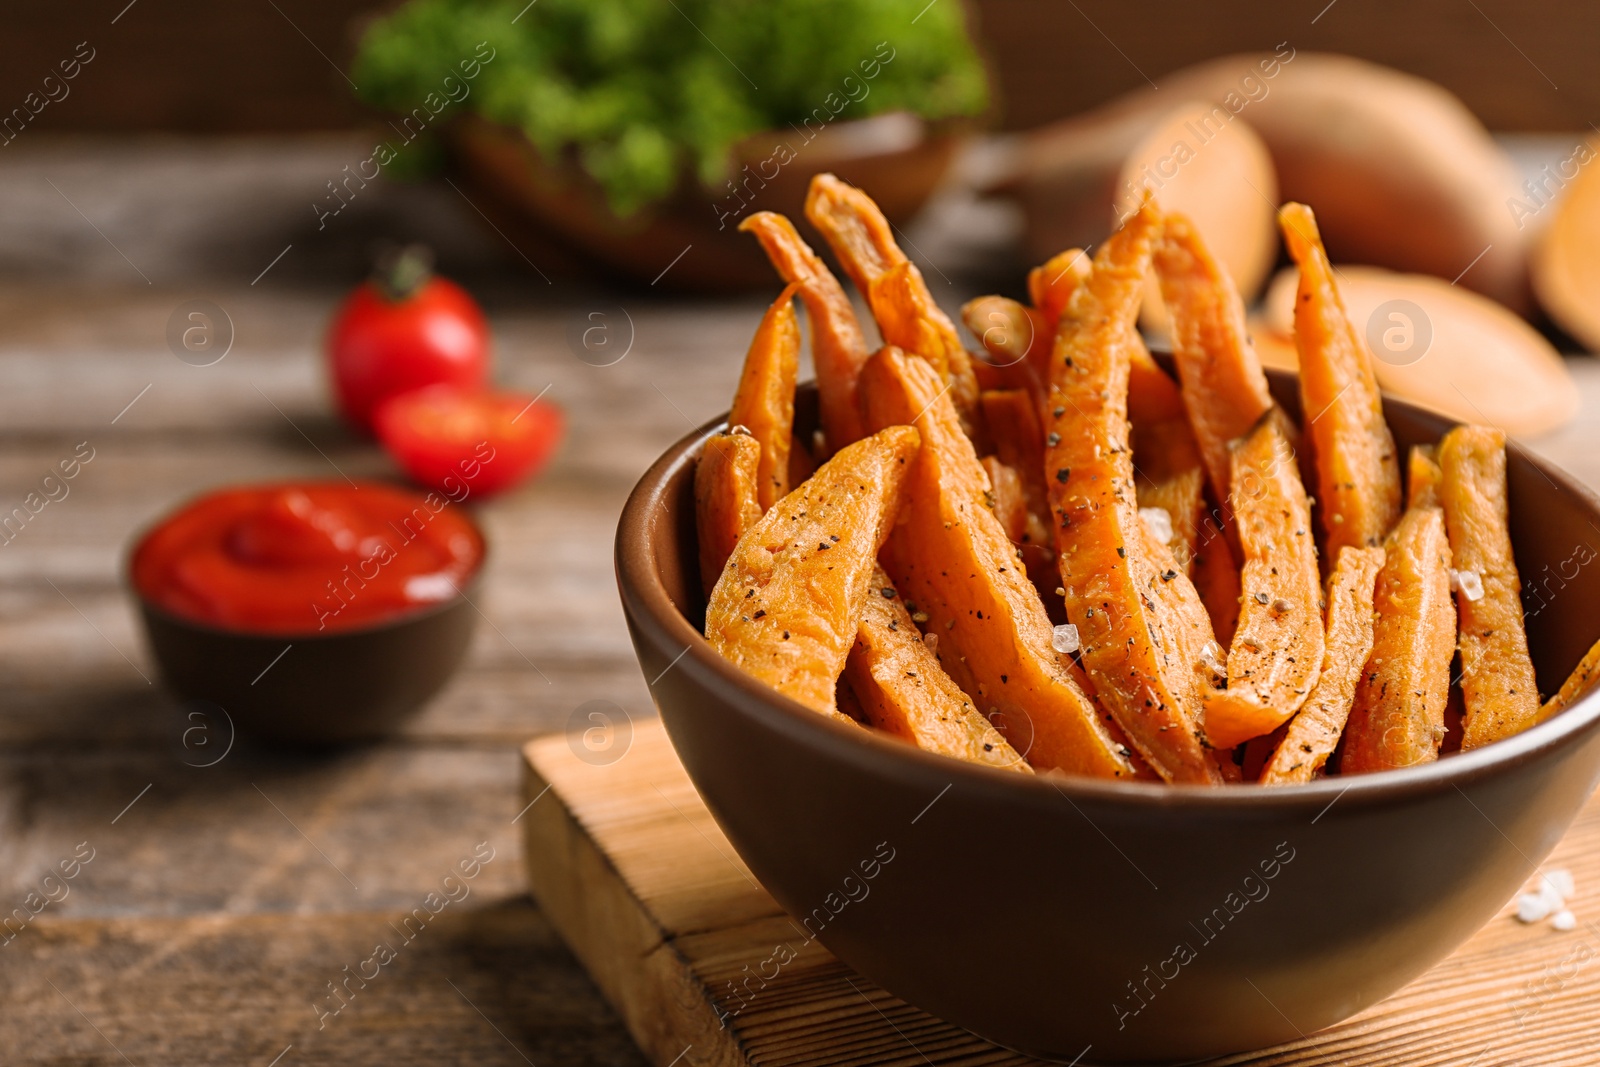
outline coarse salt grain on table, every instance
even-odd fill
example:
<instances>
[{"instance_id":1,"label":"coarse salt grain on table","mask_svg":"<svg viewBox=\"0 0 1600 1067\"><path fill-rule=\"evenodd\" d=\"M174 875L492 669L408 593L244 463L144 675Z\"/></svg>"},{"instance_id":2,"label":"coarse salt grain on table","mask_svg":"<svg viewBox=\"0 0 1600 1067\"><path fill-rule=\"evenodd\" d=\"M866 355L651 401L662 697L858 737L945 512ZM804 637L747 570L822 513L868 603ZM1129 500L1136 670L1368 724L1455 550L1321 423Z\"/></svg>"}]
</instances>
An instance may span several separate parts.
<instances>
[{"instance_id":1,"label":"coarse salt grain on table","mask_svg":"<svg viewBox=\"0 0 1600 1067\"><path fill-rule=\"evenodd\" d=\"M1564 931L1574 929L1576 925L1575 915L1566 907L1566 899L1575 893L1575 882L1569 870L1555 869L1540 875L1537 890L1518 895L1516 918L1526 924L1537 923L1549 917L1553 928Z\"/></svg>"}]
</instances>

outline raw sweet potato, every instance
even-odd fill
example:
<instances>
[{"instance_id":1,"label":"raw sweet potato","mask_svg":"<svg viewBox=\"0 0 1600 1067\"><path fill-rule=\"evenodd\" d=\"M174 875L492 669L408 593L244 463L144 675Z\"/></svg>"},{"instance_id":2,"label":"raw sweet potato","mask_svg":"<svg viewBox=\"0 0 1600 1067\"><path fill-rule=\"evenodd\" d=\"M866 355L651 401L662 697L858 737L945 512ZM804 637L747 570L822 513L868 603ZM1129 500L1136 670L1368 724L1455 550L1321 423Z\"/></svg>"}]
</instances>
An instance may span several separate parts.
<instances>
[{"instance_id":1,"label":"raw sweet potato","mask_svg":"<svg viewBox=\"0 0 1600 1067\"><path fill-rule=\"evenodd\" d=\"M1090 113L1035 130L1021 170L1030 241L1052 247L1099 237L1105 209L1079 176L1099 166L1099 146L1115 139L1119 126L1152 131L1154 154L1146 157L1157 177L1162 207L1191 214L1218 243L1216 251L1249 299L1261 278L1229 255L1229 247L1254 239L1260 270L1273 265L1269 209L1260 222L1252 212L1284 199L1315 204L1327 227L1331 253L1339 262L1376 264L1453 279L1521 312L1526 302L1526 237L1535 230L1520 170L1464 103L1430 80L1348 56L1295 50L1285 43L1274 53L1228 55L1161 76L1159 90L1143 87ZM1224 166L1240 154L1228 141L1252 130L1271 155L1257 167ZM1202 114L1174 123L1174 101L1203 100ZM1064 228L1064 222L1086 216L1090 227ZM1594 173L1586 167L1577 171L1579 184ZM1275 197L1269 183L1274 176L1283 193ZM1186 201L1211 208L1204 215ZM1585 231L1572 242L1593 240Z\"/></svg>"},{"instance_id":2,"label":"raw sweet potato","mask_svg":"<svg viewBox=\"0 0 1600 1067\"><path fill-rule=\"evenodd\" d=\"M1325 649L1318 560L1311 529L1310 506L1301 481L1289 435L1288 419L1272 408L1258 426L1233 447L1230 502L1244 559L1240 575L1240 610L1227 661L1228 689L1208 696L1205 724L1207 738L1214 747L1230 747L1271 731L1291 717L1307 697L1320 671Z\"/></svg>"},{"instance_id":3,"label":"raw sweet potato","mask_svg":"<svg viewBox=\"0 0 1600 1067\"><path fill-rule=\"evenodd\" d=\"M1137 338L1135 323L1160 218L1148 204L1100 248L1091 277L1078 288L1060 321L1053 353L1049 400L1051 421L1045 463L1068 615L1079 628L1083 662L1102 702L1159 775L1169 781L1217 784L1221 777L1199 738L1199 702L1189 699L1200 665L1183 659L1174 634L1165 632L1139 566L1146 528L1137 507L1127 414L1130 367ZM1199 602L1187 578L1173 570L1156 578L1183 584Z\"/></svg>"},{"instance_id":4,"label":"raw sweet potato","mask_svg":"<svg viewBox=\"0 0 1600 1067\"><path fill-rule=\"evenodd\" d=\"M941 666L930 645L937 640L931 633L926 641L887 575L880 569L875 572L844 673L868 724L931 752L1009 770L1032 773L1032 768L977 709Z\"/></svg>"},{"instance_id":5,"label":"raw sweet potato","mask_svg":"<svg viewBox=\"0 0 1600 1067\"><path fill-rule=\"evenodd\" d=\"M1571 422L1580 405L1579 391L1568 364L1541 331L1507 308L1462 286L1434 276L1401 274L1370 266L1342 265L1338 269L1339 293L1350 320L1359 328L1375 358L1373 368L1381 391L1460 420L1497 426L1514 435L1539 435ZM1256 335L1258 346L1271 337L1292 334L1297 283L1294 268L1287 268L1274 279L1262 302L1262 332ZM1293 369L1297 362L1290 357L1286 369Z\"/></svg>"},{"instance_id":6,"label":"raw sweet potato","mask_svg":"<svg viewBox=\"0 0 1600 1067\"><path fill-rule=\"evenodd\" d=\"M696 529L702 585L708 597L722 574L723 568L742 534L760 519L762 512L758 499L759 464L762 450L756 439L744 432L714 435L706 444L695 472Z\"/></svg>"},{"instance_id":7,"label":"raw sweet potato","mask_svg":"<svg viewBox=\"0 0 1600 1067\"><path fill-rule=\"evenodd\" d=\"M1461 659L1461 685L1464 701L1463 750L1470 750L1520 732L1538 720L1540 704L1524 626L1520 581L1509 532L1504 432L1479 426L1460 426L1447 433L1437 449L1442 478L1437 494L1444 511L1453 564L1459 576L1456 603L1459 621L1457 645Z\"/></svg>"},{"instance_id":8,"label":"raw sweet potato","mask_svg":"<svg viewBox=\"0 0 1600 1067\"><path fill-rule=\"evenodd\" d=\"M1595 253L1600 244L1600 173L1586 165L1600 156L1600 144L1593 137L1578 145L1572 155L1558 166L1563 175L1555 181L1565 187L1553 205L1553 215L1535 241L1530 264L1533 289L1544 312L1588 351L1600 351L1600 256ZM1534 202L1519 198L1507 201L1508 210L1520 214L1519 227L1535 212ZM1555 177L1547 168L1543 175ZM1547 178L1536 179L1543 186Z\"/></svg>"},{"instance_id":9,"label":"raw sweet potato","mask_svg":"<svg viewBox=\"0 0 1600 1067\"><path fill-rule=\"evenodd\" d=\"M1216 499L1228 500L1230 469L1230 443L1250 432L1274 404L1247 328L1243 303L1227 271L1218 264L1187 218L1169 213L1153 257L1164 301L1172 320L1171 341L1185 407Z\"/></svg>"},{"instance_id":10,"label":"raw sweet potato","mask_svg":"<svg viewBox=\"0 0 1600 1067\"><path fill-rule=\"evenodd\" d=\"M1433 445L1416 445L1411 448L1408 459L1407 480L1407 508L1439 505L1439 487L1443 476L1437 460L1437 447Z\"/></svg>"},{"instance_id":11,"label":"raw sweet potato","mask_svg":"<svg viewBox=\"0 0 1600 1067\"><path fill-rule=\"evenodd\" d=\"M1116 731L1073 677L1071 657L1054 651L1050 621L999 522L983 501L989 481L960 425L954 404L930 365L890 347L878 352L865 366L861 381L865 420L870 427L915 423L924 443L906 487L904 516L879 556L918 622L939 639L939 660L958 685L1034 766L1099 777L1134 777L1139 767Z\"/></svg>"},{"instance_id":12,"label":"raw sweet potato","mask_svg":"<svg viewBox=\"0 0 1600 1067\"><path fill-rule=\"evenodd\" d=\"M1248 122L1231 122L1232 115L1185 94L1169 95L1164 81L1154 110L1120 120L1101 109L1035 130L1024 137L1014 177L997 191L1015 193L1028 219L1023 239L1032 255L1101 239L1108 223L1133 213L1144 190L1153 188L1163 208L1185 212L1216 236L1216 253L1251 297L1274 263L1273 205L1279 200L1272 160ZM1146 288L1141 317L1150 333L1166 332L1159 289L1152 278Z\"/></svg>"},{"instance_id":13,"label":"raw sweet potato","mask_svg":"<svg viewBox=\"0 0 1600 1067\"><path fill-rule=\"evenodd\" d=\"M1436 759L1445 733L1444 718L1454 646L1455 618L1449 587L1451 556L1442 510L1436 506L1408 510L1385 544L1386 558L1375 583L1373 647L1358 683L1344 737L1340 773L1360 773L1403 767Z\"/></svg>"},{"instance_id":14,"label":"raw sweet potato","mask_svg":"<svg viewBox=\"0 0 1600 1067\"><path fill-rule=\"evenodd\" d=\"M952 322L935 303L918 268L905 255L896 242L890 224L867 194L826 172L813 176L806 201L806 217L824 236L871 309L885 343L919 355L940 371L942 383L948 386L959 411L970 424L978 402L978 387L969 358Z\"/></svg>"},{"instance_id":15,"label":"raw sweet potato","mask_svg":"<svg viewBox=\"0 0 1600 1067\"><path fill-rule=\"evenodd\" d=\"M787 216L765 211L753 214L740 224L740 229L755 234L783 281L799 286L798 293L807 310L812 336L812 355L819 396L820 420L830 453L863 436L855 393L857 376L869 353L854 307L833 273L802 239Z\"/></svg>"},{"instance_id":16,"label":"raw sweet potato","mask_svg":"<svg viewBox=\"0 0 1600 1067\"><path fill-rule=\"evenodd\" d=\"M1348 319L1311 210L1302 204L1290 203L1280 208L1279 221L1290 252L1300 270L1294 317L1302 406L1318 474L1317 497L1326 534L1324 550L1331 559L1345 545L1363 547L1380 544L1398 519L1401 497L1397 450L1384 418L1371 358L1362 338Z\"/></svg>"},{"instance_id":17,"label":"raw sweet potato","mask_svg":"<svg viewBox=\"0 0 1600 1067\"><path fill-rule=\"evenodd\" d=\"M710 597L705 633L713 648L735 665L780 692L820 712L836 716L835 686L853 642L878 553L899 512L905 483L920 447L918 431L900 424L843 448L810 479L773 507L740 538Z\"/></svg>"},{"instance_id":18,"label":"raw sweet potato","mask_svg":"<svg viewBox=\"0 0 1600 1067\"><path fill-rule=\"evenodd\" d=\"M799 284L791 283L765 313L749 347L729 416L729 426L743 426L761 446L757 496L763 513L789 492L788 463L794 417L794 395L801 337L792 301Z\"/></svg>"},{"instance_id":19,"label":"raw sweet potato","mask_svg":"<svg viewBox=\"0 0 1600 1067\"><path fill-rule=\"evenodd\" d=\"M1342 548L1328 581L1325 641L1320 675L1305 702L1287 725L1287 731L1260 774L1259 782L1276 785L1310 782L1334 750L1348 719L1357 684L1372 649L1375 581L1386 557L1383 548Z\"/></svg>"},{"instance_id":20,"label":"raw sweet potato","mask_svg":"<svg viewBox=\"0 0 1600 1067\"><path fill-rule=\"evenodd\" d=\"M1600 641L1596 641L1564 682L1559 691L1546 702L1541 709L1538 721L1543 722L1568 707L1591 688L1600 672Z\"/></svg>"}]
</instances>

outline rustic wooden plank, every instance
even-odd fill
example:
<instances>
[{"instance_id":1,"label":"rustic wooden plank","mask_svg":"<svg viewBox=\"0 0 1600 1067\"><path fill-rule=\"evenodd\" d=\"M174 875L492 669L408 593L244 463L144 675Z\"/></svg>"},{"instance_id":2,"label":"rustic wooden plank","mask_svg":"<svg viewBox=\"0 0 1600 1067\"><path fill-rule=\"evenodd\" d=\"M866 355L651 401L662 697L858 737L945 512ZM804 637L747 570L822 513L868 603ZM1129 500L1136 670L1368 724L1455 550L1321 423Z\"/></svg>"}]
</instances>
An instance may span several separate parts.
<instances>
[{"instance_id":1,"label":"rustic wooden plank","mask_svg":"<svg viewBox=\"0 0 1600 1067\"><path fill-rule=\"evenodd\" d=\"M83 842L94 856L45 914L67 918L289 912L320 914L403 907L481 841L501 854L477 882L488 895L515 894L521 886L517 816L518 759L508 748L387 745L309 757L253 750L242 744L224 754L220 725L190 722L184 728L217 725L211 746L192 733L185 748L176 721L163 746L131 751L114 748L36 752L0 760L0 917L7 915Z\"/></svg>"},{"instance_id":2,"label":"rustic wooden plank","mask_svg":"<svg viewBox=\"0 0 1600 1067\"><path fill-rule=\"evenodd\" d=\"M631 746L596 757L572 734L534 740L525 747L527 812L523 820L530 883L535 897L658 1067L692 1047L683 1059L690 1064L888 1063L966 1064L1031 1062L930 1017L865 981L804 935L756 883L699 801L658 721L632 724ZM1600 1021L1600 970L1587 964L1600 953L1600 925L1585 917L1573 933L1516 923L1510 905L1458 951L1411 985L1350 1021L1282 1047L1218 1060L1218 1064L1287 1067L1334 1062L1369 1067L1510 1063L1572 1067L1592 1062L1589 1040ZM1579 889L1571 907L1582 918L1600 908L1600 800L1597 793L1546 865L1571 869ZM786 943L796 955L771 982L743 987L755 967Z\"/></svg>"},{"instance_id":3,"label":"rustic wooden plank","mask_svg":"<svg viewBox=\"0 0 1600 1067\"><path fill-rule=\"evenodd\" d=\"M499 857L468 887L468 895L419 928L414 918L404 941L395 926L441 882L443 871L417 881L412 896L401 906L313 916L281 912L250 915L75 919L44 916L0 952L0 1000L7 1006L0 1027L0 1062L55 1067L197 1067L221 1063L266 1066L365 1064L406 1067L455 1063L524 1067L527 1063L631 1066L643 1062L603 1001L546 922L524 897L507 897L479 886L506 857ZM366 964L379 941L390 946L396 958L381 967ZM340 1012L327 983L337 982L349 993ZM371 979L343 984L351 972L364 973Z\"/></svg>"}]
</instances>

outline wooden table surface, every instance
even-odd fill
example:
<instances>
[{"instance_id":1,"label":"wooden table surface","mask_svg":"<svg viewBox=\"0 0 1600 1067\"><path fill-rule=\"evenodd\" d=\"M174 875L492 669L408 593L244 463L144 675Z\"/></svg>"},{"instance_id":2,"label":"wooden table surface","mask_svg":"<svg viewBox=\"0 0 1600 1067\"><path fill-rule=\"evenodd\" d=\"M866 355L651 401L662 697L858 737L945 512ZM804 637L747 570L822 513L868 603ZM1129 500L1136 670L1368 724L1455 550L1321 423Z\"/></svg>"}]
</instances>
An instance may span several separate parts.
<instances>
[{"instance_id":1,"label":"wooden table surface","mask_svg":"<svg viewBox=\"0 0 1600 1067\"><path fill-rule=\"evenodd\" d=\"M550 263L548 285L447 184L371 188L319 231L312 204L344 164L360 158L360 139L98 142L34 138L9 146L0 176L0 514L20 504L50 467L86 442L94 455L63 499L52 501L0 549L0 916L22 907L61 859L93 857L13 939L0 932L0 1064L534 1064L643 1063L619 1023L525 892L518 832L518 744L564 726L580 703L604 697L638 718L654 715L623 626L610 564L615 517L636 477L672 440L725 407L762 298L683 302L651 292L612 293ZM379 450L346 434L329 415L318 350L333 301L357 278L372 240L423 237L486 302L496 334L498 379L561 404L571 423L564 448L542 480L481 510L492 544L481 625L464 671L393 741L327 756L287 755L227 742L225 723L202 733L157 683L120 575L130 536L188 495L215 485L266 478L383 477L393 472ZM1005 220L952 201L913 235L946 306L995 282L994 250ZM334 1018L315 1007L460 861L492 851L465 900L449 906ZM234 346L219 364L198 368L175 358L164 336L173 309L195 297L218 303L234 322ZM1571 360L1586 400L1578 423L1531 446L1600 486L1600 362ZM622 306L611 322L633 345L617 365L590 367L568 348L568 325L589 312Z\"/></svg>"}]
</instances>

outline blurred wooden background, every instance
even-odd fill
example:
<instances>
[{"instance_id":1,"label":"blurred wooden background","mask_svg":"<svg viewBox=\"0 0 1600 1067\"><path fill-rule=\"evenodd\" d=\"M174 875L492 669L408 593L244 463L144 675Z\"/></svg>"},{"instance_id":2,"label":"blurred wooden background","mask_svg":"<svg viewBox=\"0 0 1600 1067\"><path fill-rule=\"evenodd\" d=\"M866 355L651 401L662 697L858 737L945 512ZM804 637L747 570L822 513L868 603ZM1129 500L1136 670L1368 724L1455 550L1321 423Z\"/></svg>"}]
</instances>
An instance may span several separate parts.
<instances>
[{"instance_id":1,"label":"blurred wooden background","mask_svg":"<svg viewBox=\"0 0 1600 1067\"><path fill-rule=\"evenodd\" d=\"M1134 4L1105 0L969 0L969 7L1000 85L1004 126L1023 127L1076 112L1195 61L1234 51L1271 48L1285 39L1298 50L1344 51L1432 78L1461 96L1491 128L1503 130L1584 130L1600 111L1600 79L1593 74L1592 43L1600 37L1600 6L1565 0L1416 0L1402 5L1372 0L1216 0L1203 4L1164 0ZM29 125L57 131L171 131L217 133L346 128L363 119L345 76L361 22L392 4L360 0L132 0L90 0L72 4L12 5L0 44L0 117L10 114L83 41L96 57L70 85L70 96L45 107Z\"/></svg>"}]
</instances>

